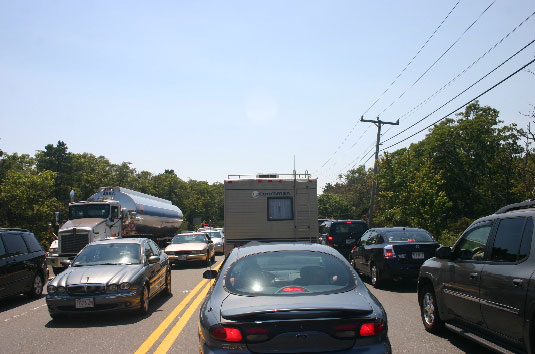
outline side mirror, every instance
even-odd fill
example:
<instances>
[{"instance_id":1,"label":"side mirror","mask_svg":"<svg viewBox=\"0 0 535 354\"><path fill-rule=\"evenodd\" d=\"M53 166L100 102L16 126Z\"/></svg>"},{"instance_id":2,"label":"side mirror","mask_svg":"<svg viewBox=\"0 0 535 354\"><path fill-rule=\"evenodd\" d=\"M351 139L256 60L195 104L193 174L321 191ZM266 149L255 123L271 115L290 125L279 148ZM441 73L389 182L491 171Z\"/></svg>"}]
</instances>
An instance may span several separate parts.
<instances>
[{"instance_id":1,"label":"side mirror","mask_svg":"<svg viewBox=\"0 0 535 354\"><path fill-rule=\"evenodd\" d=\"M159 262L160 261L160 257L158 256L150 256L148 259L148 263L150 264L154 264Z\"/></svg>"},{"instance_id":2,"label":"side mirror","mask_svg":"<svg viewBox=\"0 0 535 354\"><path fill-rule=\"evenodd\" d=\"M440 259L450 259L451 257L452 251L451 247L443 246L442 246L435 250L435 256Z\"/></svg>"},{"instance_id":3,"label":"side mirror","mask_svg":"<svg viewBox=\"0 0 535 354\"><path fill-rule=\"evenodd\" d=\"M203 277L205 279L215 279L217 277L218 273L218 271L216 270L206 270L205 272L204 270Z\"/></svg>"},{"instance_id":4,"label":"side mirror","mask_svg":"<svg viewBox=\"0 0 535 354\"><path fill-rule=\"evenodd\" d=\"M69 267L71 264L71 260L64 260L60 262L61 265L65 267Z\"/></svg>"}]
</instances>

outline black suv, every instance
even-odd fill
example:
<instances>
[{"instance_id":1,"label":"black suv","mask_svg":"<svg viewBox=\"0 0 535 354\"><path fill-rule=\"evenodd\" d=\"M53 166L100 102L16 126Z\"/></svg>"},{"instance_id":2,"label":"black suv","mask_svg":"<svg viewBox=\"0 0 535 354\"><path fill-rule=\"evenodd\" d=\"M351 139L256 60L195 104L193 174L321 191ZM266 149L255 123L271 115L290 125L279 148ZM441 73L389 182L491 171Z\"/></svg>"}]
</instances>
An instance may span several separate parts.
<instances>
[{"instance_id":1,"label":"black suv","mask_svg":"<svg viewBox=\"0 0 535 354\"><path fill-rule=\"evenodd\" d=\"M436 257L425 262L420 269L418 285L418 296L423 324L428 332L437 332L444 326L451 330L494 350L535 353L535 250L532 241L534 228L535 208L535 200L505 206L494 214L477 220L462 234L453 247L440 247L436 252Z\"/></svg>"},{"instance_id":2,"label":"black suv","mask_svg":"<svg viewBox=\"0 0 535 354\"><path fill-rule=\"evenodd\" d=\"M366 222L362 220L328 220L320 225L320 233L324 243L334 248L345 257L348 258L349 254L360 238L368 229Z\"/></svg>"},{"instance_id":3,"label":"black suv","mask_svg":"<svg viewBox=\"0 0 535 354\"><path fill-rule=\"evenodd\" d=\"M41 245L32 233L27 230L21 229L8 229L0 228L0 298L23 293L32 298L36 298L40 297L43 291L43 287L48 277L48 272L46 264L46 255Z\"/></svg>"}]
</instances>

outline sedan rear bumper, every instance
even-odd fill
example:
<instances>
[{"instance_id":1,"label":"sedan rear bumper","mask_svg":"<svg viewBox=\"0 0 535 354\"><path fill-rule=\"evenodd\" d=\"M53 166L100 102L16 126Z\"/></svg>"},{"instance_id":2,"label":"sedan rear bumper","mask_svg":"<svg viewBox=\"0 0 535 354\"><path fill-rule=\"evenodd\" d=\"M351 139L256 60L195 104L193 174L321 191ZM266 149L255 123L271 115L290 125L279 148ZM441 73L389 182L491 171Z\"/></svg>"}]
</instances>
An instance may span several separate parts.
<instances>
[{"instance_id":1,"label":"sedan rear bumper","mask_svg":"<svg viewBox=\"0 0 535 354\"><path fill-rule=\"evenodd\" d=\"M171 263L175 263L187 261L207 261L208 257L206 253L204 254L184 255L168 255L169 262Z\"/></svg>"}]
</instances>

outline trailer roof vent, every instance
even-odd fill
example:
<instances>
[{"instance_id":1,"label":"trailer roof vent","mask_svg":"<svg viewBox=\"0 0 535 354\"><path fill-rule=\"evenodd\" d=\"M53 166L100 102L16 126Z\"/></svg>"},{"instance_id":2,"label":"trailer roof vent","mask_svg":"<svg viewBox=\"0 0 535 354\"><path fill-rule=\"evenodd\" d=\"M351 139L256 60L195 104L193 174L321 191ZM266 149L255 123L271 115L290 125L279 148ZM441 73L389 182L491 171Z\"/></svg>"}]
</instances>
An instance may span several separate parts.
<instances>
[{"instance_id":1,"label":"trailer roof vent","mask_svg":"<svg viewBox=\"0 0 535 354\"><path fill-rule=\"evenodd\" d=\"M271 179L279 178L279 175L274 173L270 173L262 174L260 173L255 177L260 178L273 178Z\"/></svg>"}]
</instances>

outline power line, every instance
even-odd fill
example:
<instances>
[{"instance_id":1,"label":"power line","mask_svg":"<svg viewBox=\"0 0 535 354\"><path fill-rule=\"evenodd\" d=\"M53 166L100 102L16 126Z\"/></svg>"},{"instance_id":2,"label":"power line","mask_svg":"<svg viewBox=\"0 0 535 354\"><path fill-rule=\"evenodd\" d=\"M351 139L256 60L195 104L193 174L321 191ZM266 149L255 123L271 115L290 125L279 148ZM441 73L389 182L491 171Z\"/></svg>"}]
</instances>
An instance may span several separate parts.
<instances>
[{"instance_id":1,"label":"power line","mask_svg":"<svg viewBox=\"0 0 535 354\"><path fill-rule=\"evenodd\" d=\"M535 11L531 14L511 31L504 36L497 42L487 51L483 54L456 76L430 96L424 100L407 112L399 117L400 120L406 117L419 108L428 102L439 93L454 82L461 76L471 69L475 65L499 45L519 28L532 17L535 15Z\"/></svg>"},{"instance_id":2,"label":"power line","mask_svg":"<svg viewBox=\"0 0 535 354\"><path fill-rule=\"evenodd\" d=\"M535 39L526 45L493 69L486 74L478 80L453 97L445 103L440 106L432 112L427 115L419 120L408 127L397 133L391 137L383 141L385 142L389 141L410 129L421 122L429 117L445 106L450 103L461 95L480 82L498 69L535 42Z\"/></svg>"},{"instance_id":3,"label":"power line","mask_svg":"<svg viewBox=\"0 0 535 354\"><path fill-rule=\"evenodd\" d=\"M471 29L495 2L497 0L494 0L465 30L438 58L435 62L424 71L417 80L413 82L411 86L404 91L385 108L379 115L381 115L386 111L396 102L403 97L405 93L417 84L436 64L452 49L467 32Z\"/></svg>"},{"instance_id":4,"label":"power line","mask_svg":"<svg viewBox=\"0 0 535 354\"><path fill-rule=\"evenodd\" d=\"M443 117L439 119L433 123L413 134L403 139L380 150L383 151L399 144L405 141L426 130L442 121L456 112L479 98L492 90L523 70L530 65L535 62L535 58L511 74L480 94Z\"/></svg>"},{"instance_id":5,"label":"power line","mask_svg":"<svg viewBox=\"0 0 535 354\"><path fill-rule=\"evenodd\" d=\"M431 34L413 57L385 90L375 101L363 114L364 115L383 97L397 81L406 70L410 66L414 60L421 52L442 26L444 23L459 4L461 0L458 0L446 16L435 29L432 34ZM326 166L339 151L344 144L347 139L353 132L356 127L360 121L357 121L354 125L341 144L340 144L332 155L332 156L327 159L320 168L315 171L316 172ZM361 138L368 129L368 127L361 136ZM354 143L351 148L356 145Z\"/></svg>"},{"instance_id":6,"label":"power line","mask_svg":"<svg viewBox=\"0 0 535 354\"><path fill-rule=\"evenodd\" d=\"M414 60L420 53L441 27L460 2L459 0L457 2L438 26L428 38L413 57L406 65L385 90L372 104L363 114L364 115L385 95L401 76L412 63Z\"/></svg>"}]
</instances>

